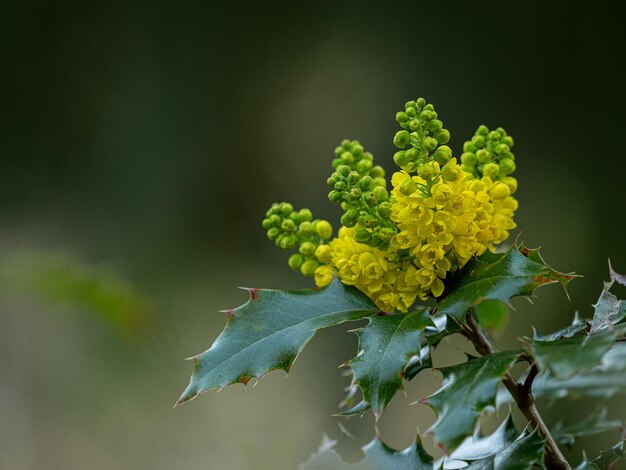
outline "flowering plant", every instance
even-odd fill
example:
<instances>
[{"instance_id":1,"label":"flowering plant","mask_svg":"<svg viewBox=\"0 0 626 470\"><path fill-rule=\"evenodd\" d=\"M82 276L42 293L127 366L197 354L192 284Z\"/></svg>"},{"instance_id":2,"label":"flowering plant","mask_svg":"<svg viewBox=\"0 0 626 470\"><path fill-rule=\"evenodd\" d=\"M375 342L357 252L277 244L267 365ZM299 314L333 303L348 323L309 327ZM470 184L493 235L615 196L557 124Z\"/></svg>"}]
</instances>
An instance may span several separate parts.
<instances>
[{"instance_id":1,"label":"flowering plant","mask_svg":"<svg viewBox=\"0 0 626 470\"><path fill-rule=\"evenodd\" d=\"M313 218L310 209L295 210L290 203L273 203L262 223L268 237L281 249L294 251L287 264L315 281L318 288L291 292L250 288L250 300L239 308L227 311L227 326L209 350L193 358L195 366L191 382L177 403L185 402L206 390L257 379L273 369L289 370L294 360L317 330L349 321L367 320L357 331L360 351L348 364L354 376L341 414L348 416L372 411L377 420L396 392L423 370L438 370L443 378L439 390L423 400L438 416L428 431L444 455L434 463L418 437L411 447L401 452L392 450L377 436L365 449L365 458L360 464L345 464L327 442L301 468L408 468L529 469L535 467L572 468L561 450L583 436L623 427L621 420L610 420L602 412L581 424L544 423L534 398L608 397L626 391L626 305L609 291L613 283L626 284L626 277L611 271L591 319L575 318L571 326L551 334L524 338L519 350L497 351L489 332L507 312L506 306L514 296L531 296L538 287L556 282L565 287L576 275L557 272L545 263L538 251L517 243L505 250L500 247L515 227L517 181L512 175L516 169L513 138L501 127L491 131L483 124L465 144L459 160L447 144L450 137L433 105L421 98L408 102L395 118L401 127L392 141L398 150L392 158L400 169L392 175L390 189L383 169L358 141L345 140L335 149L328 198L342 207L341 227L334 238L330 222ZM478 355L452 367L433 367L430 352L445 336L460 333L471 341ZM475 431L484 413L514 403L529 423L519 434L508 417L494 433L484 437ZM579 469L605 469L623 455L623 437L616 446L591 461L584 457ZM513 375L512 366L525 363L525 371Z\"/></svg>"}]
</instances>

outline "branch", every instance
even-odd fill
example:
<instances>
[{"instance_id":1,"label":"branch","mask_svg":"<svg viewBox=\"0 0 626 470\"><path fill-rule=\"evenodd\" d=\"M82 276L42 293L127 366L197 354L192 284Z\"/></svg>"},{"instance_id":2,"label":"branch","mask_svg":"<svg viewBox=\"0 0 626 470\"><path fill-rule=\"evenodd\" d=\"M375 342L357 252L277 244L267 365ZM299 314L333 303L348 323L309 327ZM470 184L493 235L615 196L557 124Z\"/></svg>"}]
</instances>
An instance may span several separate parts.
<instances>
[{"instance_id":1,"label":"branch","mask_svg":"<svg viewBox=\"0 0 626 470\"><path fill-rule=\"evenodd\" d=\"M545 462L548 469L571 470L571 467L563 455L536 407L532 393L532 383L538 372L537 366L533 363L525 382L521 384L517 382L511 373L507 372L501 380L512 396L518 407L533 428L537 428L539 433L545 440ZM467 324L464 328L465 335L474 345L479 353L483 355L495 354L497 350L491 341L475 320L472 314L468 312L466 318Z\"/></svg>"}]
</instances>

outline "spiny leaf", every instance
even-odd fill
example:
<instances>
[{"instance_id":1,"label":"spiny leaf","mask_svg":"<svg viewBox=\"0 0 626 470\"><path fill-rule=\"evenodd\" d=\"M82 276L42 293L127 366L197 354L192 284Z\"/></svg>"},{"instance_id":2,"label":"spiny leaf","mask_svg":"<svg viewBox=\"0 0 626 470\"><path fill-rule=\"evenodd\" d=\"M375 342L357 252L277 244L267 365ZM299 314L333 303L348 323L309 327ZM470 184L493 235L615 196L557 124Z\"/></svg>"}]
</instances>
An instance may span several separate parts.
<instances>
[{"instance_id":1,"label":"spiny leaf","mask_svg":"<svg viewBox=\"0 0 626 470\"><path fill-rule=\"evenodd\" d=\"M590 323L586 320L581 320L577 312L571 325L555 332L545 335L540 335L535 332L533 339L537 341L541 341L545 342L549 341L553 341L564 338L569 338L587 329Z\"/></svg>"},{"instance_id":2,"label":"spiny leaf","mask_svg":"<svg viewBox=\"0 0 626 470\"><path fill-rule=\"evenodd\" d=\"M600 412L594 412L584 419L574 424L565 425L561 422L558 422L551 431L552 435L558 443L563 445L572 446L577 438L582 437L590 436L609 431L624 429L624 423L620 420L611 420L607 418L607 409L603 408Z\"/></svg>"},{"instance_id":3,"label":"spiny leaf","mask_svg":"<svg viewBox=\"0 0 626 470\"><path fill-rule=\"evenodd\" d=\"M623 439L611 448L602 452L597 458L590 462L585 455L584 458L580 465L573 470L608 470L612 468L612 465L625 457L624 452L624 439Z\"/></svg>"},{"instance_id":4,"label":"spiny leaf","mask_svg":"<svg viewBox=\"0 0 626 470\"><path fill-rule=\"evenodd\" d=\"M489 252L470 262L453 278L447 294L438 304L438 312L451 316L460 322L469 308L487 299L498 300L508 304L513 296L530 296L536 288L546 284L559 283L564 286L576 276L557 272L544 263L536 250L528 250L522 246L511 248L508 252L498 254Z\"/></svg>"},{"instance_id":5,"label":"spiny leaf","mask_svg":"<svg viewBox=\"0 0 626 470\"><path fill-rule=\"evenodd\" d=\"M474 314L479 318L480 322L487 330L494 331L503 330L507 325L509 317L509 311L507 307L503 302L496 300L486 300L472 307Z\"/></svg>"},{"instance_id":6,"label":"spiny leaf","mask_svg":"<svg viewBox=\"0 0 626 470\"><path fill-rule=\"evenodd\" d=\"M467 470L530 470L537 464L542 464L544 446L544 442L535 429L532 433L521 437L505 449L498 453L485 459L475 461L463 469Z\"/></svg>"},{"instance_id":7,"label":"spiny leaf","mask_svg":"<svg viewBox=\"0 0 626 470\"><path fill-rule=\"evenodd\" d=\"M615 332L607 331L599 331L588 336L580 334L551 341L532 341L531 345L532 353L540 369L549 371L554 376L558 378L566 378L589 370L600 363L603 356L609 349L614 342L616 336Z\"/></svg>"},{"instance_id":8,"label":"spiny leaf","mask_svg":"<svg viewBox=\"0 0 626 470\"><path fill-rule=\"evenodd\" d=\"M346 321L359 319L377 312L378 308L363 294L353 287L343 285L339 280L335 279L328 287L317 290L283 291L259 289L250 290L250 300L236 309L227 312L228 318L226 327L208 350L193 358L195 365L190 383L176 404L193 398L201 392L214 388L221 388L237 382L246 383L253 378L257 378L272 370L289 370L298 354L319 329L336 325Z\"/></svg>"},{"instance_id":9,"label":"spiny leaf","mask_svg":"<svg viewBox=\"0 0 626 470\"><path fill-rule=\"evenodd\" d=\"M433 470L433 459L425 452L418 438L410 447L402 451L392 450L377 437L362 448L365 455L364 459L356 463L345 463L334 449L336 441L326 439L322 444L317 452L312 455L307 462L299 466L299 470L404 470L408 469L415 470Z\"/></svg>"},{"instance_id":10,"label":"spiny leaf","mask_svg":"<svg viewBox=\"0 0 626 470\"><path fill-rule=\"evenodd\" d=\"M434 325L426 309L422 309L418 311L406 314L380 315L369 317L369 323L364 327L355 330L359 338L359 354L348 363L353 372L353 382L361 388L364 400L372 409L377 419L383 410L389 403L397 390L402 388L406 368L410 365L410 378L414 377L422 368L430 366L428 351L422 351L424 344L424 331L426 327ZM362 404L358 404L359 410L366 407Z\"/></svg>"},{"instance_id":11,"label":"spiny leaf","mask_svg":"<svg viewBox=\"0 0 626 470\"><path fill-rule=\"evenodd\" d=\"M435 410L438 416L437 420L428 431L434 434L436 442L448 452L453 451L463 440L466 436L472 433L475 424L481 413L486 407L495 405L497 386L501 378L516 361L520 353L515 351L506 351L479 358L470 358L469 362L441 369L443 376L443 383L439 390L424 401Z\"/></svg>"},{"instance_id":12,"label":"spiny leaf","mask_svg":"<svg viewBox=\"0 0 626 470\"><path fill-rule=\"evenodd\" d=\"M454 452L449 457L453 459L470 461L484 459L504 450L515 441L518 435L510 415L509 415L492 434L483 437L477 428L473 436L466 438Z\"/></svg>"}]
</instances>

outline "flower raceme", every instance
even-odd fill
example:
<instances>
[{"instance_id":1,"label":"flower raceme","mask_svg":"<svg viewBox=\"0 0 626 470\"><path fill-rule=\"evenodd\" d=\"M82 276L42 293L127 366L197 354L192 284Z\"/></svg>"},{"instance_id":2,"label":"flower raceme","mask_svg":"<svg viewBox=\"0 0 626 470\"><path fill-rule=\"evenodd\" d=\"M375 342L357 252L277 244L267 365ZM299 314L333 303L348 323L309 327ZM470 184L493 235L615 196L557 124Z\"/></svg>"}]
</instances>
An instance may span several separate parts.
<instances>
[{"instance_id":1,"label":"flower raceme","mask_svg":"<svg viewBox=\"0 0 626 470\"><path fill-rule=\"evenodd\" d=\"M327 182L331 189L328 199L340 204L344 212L337 236L332 239L332 226L325 220L314 220L308 208L296 212L289 203L273 204L263 222L269 238L284 250L298 250L289 259L289 267L315 279L317 286L327 286L335 275L345 284L354 286L370 297L382 311L407 311L416 300L442 296L451 273L461 268L473 257L480 255L507 239L515 224L513 217L519 203L512 197L518 182L511 176L515 169L512 138L501 128L491 132L486 126L480 126L471 140L465 142L459 163L446 144L450 137L433 106L421 98L406 103L404 111L397 113L396 119L402 128L394 138L394 145L399 148L393 159L400 168L391 178L392 189L388 192L384 169L373 164L374 157L356 141L344 141L335 149L334 170Z\"/></svg>"}]
</instances>

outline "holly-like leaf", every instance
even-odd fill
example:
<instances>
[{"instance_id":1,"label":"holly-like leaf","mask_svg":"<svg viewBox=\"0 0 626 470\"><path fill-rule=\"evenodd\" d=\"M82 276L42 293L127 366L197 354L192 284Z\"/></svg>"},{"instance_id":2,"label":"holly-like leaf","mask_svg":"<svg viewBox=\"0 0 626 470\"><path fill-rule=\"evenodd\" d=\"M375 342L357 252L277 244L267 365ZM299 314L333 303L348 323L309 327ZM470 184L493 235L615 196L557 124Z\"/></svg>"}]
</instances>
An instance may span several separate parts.
<instances>
[{"instance_id":1,"label":"holly-like leaf","mask_svg":"<svg viewBox=\"0 0 626 470\"><path fill-rule=\"evenodd\" d=\"M402 451L392 450L377 437L362 448L365 455L364 459L356 463L346 463L334 449L336 441L326 439L322 444L317 452L312 455L307 462L300 465L298 470L404 470L408 469L415 470L433 470L433 460L426 452L418 439L409 447Z\"/></svg>"},{"instance_id":2,"label":"holly-like leaf","mask_svg":"<svg viewBox=\"0 0 626 470\"><path fill-rule=\"evenodd\" d=\"M532 433L522 436L512 444L505 449L490 457L473 462L468 466L463 468L466 470L531 470L537 464L542 464L544 448L544 442L537 432L533 431Z\"/></svg>"},{"instance_id":3,"label":"holly-like leaf","mask_svg":"<svg viewBox=\"0 0 626 470\"><path fill-rule=\"evenodd\" d=\"M558 444L572 446L577 438L595 435L610 431L624 429L624 423L620 420L607 419L607 409L603 408L600 412L595 412L577 423L566 425L559 421L550 431Z\"/></svg>"},{"instance_id":4,"label":"holly-like leaf","mask_svg":"<svg viewBox=\"0 0 626 470\"><path fill-rule=\"evenodd\" d=\"M505 351L488 356L477 358L471 358L468 362L453 366L440 369L443 375L443 382L440 389L424 401L432 407L438 416L436 421L429 430L434 436L436 441L445 451L450 452L459 446L465 437L472 434L475 424L484 409L489 406L494 406L498 383L503 375L509 370L516 361L520 353L515 351Z\"/></svg>"},{"instance_id":5,"label":"holly-like leaf","mask_svg":"<svg viewBox=\"0 0 626 470\"><path fill-rule=\"evenodd\" d=\"M481 436L478 428L475 432L474 435L466 438L454 452L450 456L450 458L458 460L470 461L484 459L503 451L515 441L518 435L510 415L509 415L492 434L485 436Z\"/></svg>"},{"instance_id":6,"label":"holly-like leaf","mask_svg":"<svg viewBox=\"0 0 626 470\"><path fill-rule=\"evenodd\" d=\"M358 409L362 410L371 407L377 419L389 403L397 390L402 388L408 366L409 379L413 377L422 369L431 365L427 346L425 346L424 331L427 327L435 327L426 308L421 310L406 314L380 315L371 316L367 325L355 331L359 338L359 351L357 356L348 363L353 372L353 381L362 391L365 404L357 404Z\"/></svg>"},{"instance_id":7,"label":"holly-like leaf","mask_svg":"<svg viewBox=\"0 0 626 470\"><path fill-rule=\"evenodd\" d=\"M481 325L490 331L494 331L503 330L507 325L509 318L509 311L507 307L503 302L496 300L486 300L472 307L474 313L479 319Z\"/></svg>"},{"instance_id":8,"label":"holly-like leaf","mask_svg":"<svg viewBox=\"0 0 626 470\"><path fill-rule=\"evenodd\" d=\"M522 246L511 248L508 252L499 254L487 252L478 258L470 262L453 278L447 294L438 302L438 312L451 316L460 322L469 308L487 299L501 301L508 304L511 298L517 296L530 296L536 288L546 284L559 283L565 286L575 275L559 273L548 266L540 256L537 250L529 250Z\"/></svg>"},{"instance_id":9,"label":"holly-like leaf","mask_svg":"<svg viewBox=\"0 0 626 470\"><path fill-rule=\"evenodd\" d=\"M584 458L580 465L573 470L608 470L612 468L613 464L617 462L625 457L624 441L623 439L610 449L601 452L600 456L590 462L585 455Z\"/></svg>"},{"instance_id":10,"label":"holly-like leaf","mask_svg":"<svg viewBox=\"0 0 626 470\"><path fill-rule=\"evenodd\" d=\"M535 332L534 336L534 340L546 342L558 340L562 338L571 338L577 334L582 332L588 328L589 324L588 320L581 320L577 312L571 325L555 332L545 335L540 335Z\"/></svg>"},{"instance_id":11,"label":"holly-like leaf","mask_svg":"<svg viewBox=\"0 0 626 470\"><path fill-rule=\"evenodd\" d=\"M195 366L189 385L176 404L190 400L204 391L214 388L221 388L237 382L246 383L253 378L258 378L272 370L283 370L288 372L295 359L317 330L351 320L356 320L380 311L370 299L353 287L344 285L336 278L328 287L317 290L284 291L260 289L250 290L250 300L243 305L227 313L228 318L226 327L208 350L192 358Z\"/></svg>"},{"instance_id":12,"label":"holly-like leaf","mask_svg":"<svg viewBox=\"0 0 626 470\"><path fill-rule=\"evenodd\" d=\"M532 353L541 370L548 370L554 376L558 378L566 378L578 373L586 372L600 363L603 356L614 343L616 336L615 332L605 330L588 335L581 334L552 341L542 341L534 340L531 345Z\"/></svg>"}]
</instances>

